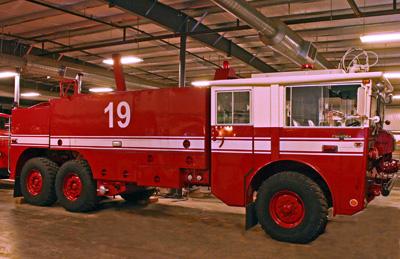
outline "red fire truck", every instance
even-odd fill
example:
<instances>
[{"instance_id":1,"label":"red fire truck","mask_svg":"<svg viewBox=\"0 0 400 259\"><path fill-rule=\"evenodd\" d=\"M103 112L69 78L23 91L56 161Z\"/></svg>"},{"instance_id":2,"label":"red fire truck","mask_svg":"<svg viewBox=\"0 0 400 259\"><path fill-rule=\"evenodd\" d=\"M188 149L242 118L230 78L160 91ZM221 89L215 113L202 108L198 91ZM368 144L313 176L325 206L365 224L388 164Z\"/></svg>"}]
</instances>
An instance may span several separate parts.
<instances>
[{"instance_id":1,"label":"red fire truck","mask_svg":"<svg viewBox=\"0 0 400 259\"><path fill-rule=\"evenodd\" d=\"M351 215L363 210L376 195L388 195L396 178L399 163L391 157L394 146L393 137L383 130L383 106L393 88L381 72L345 73L339 70L309 71L263 74L247 79L218 80L205 83L207 87L194 87L131 91L126 91L120 71L116 65L117 92L97 94L80 94L78 82L69 81L74 87L74 94L69 94L63 82L60 87L61 97L27 108L15 108L12 112L10 173L15 182L15 196L22 196L33 205L50 206L57 200L68 211L78 212L94 210L99 196L120 195L127 200L146 199L153 193L148 187L180 188L192 185L210 186L213 194L228 205L246 207L246 228L260 223L267 234L276 239L289 242L304 243L312 241L323 232L327 223L328 209L332 208L334 214Z\"/></svg>"},{"instance_id":2,"label":"red fire truck","mask_svg":"<svg viewBox=\"0 0 400 259\"><path fill-rule=\"evenodd\" d=\"M10 116L8 114L0 113L0 179L7 178L9 178L8 165L9 140L9 136L10 132L9 125Z\"/></svg>"}]
</instances>

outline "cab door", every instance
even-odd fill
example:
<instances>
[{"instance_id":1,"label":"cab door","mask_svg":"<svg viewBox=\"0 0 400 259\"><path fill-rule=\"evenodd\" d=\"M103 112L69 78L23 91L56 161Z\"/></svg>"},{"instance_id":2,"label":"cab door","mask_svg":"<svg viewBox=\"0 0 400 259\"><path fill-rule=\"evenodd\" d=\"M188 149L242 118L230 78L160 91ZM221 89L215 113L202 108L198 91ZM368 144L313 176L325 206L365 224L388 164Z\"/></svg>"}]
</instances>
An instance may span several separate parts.
<instances>
[{"instance_id":1,"label":"cab door","mask_svg":"<svg viewBox=\"0 0 400 259\"><path fill-rule=\"evenodd\" d=\"M214 87L211 93L211 183L213 193L222 200L229 205L242 205L244 197L243 178L250 171L253 166L254 131L252 113L252 87L238 87L232 88Z\"/></svg>"}]
</instances>

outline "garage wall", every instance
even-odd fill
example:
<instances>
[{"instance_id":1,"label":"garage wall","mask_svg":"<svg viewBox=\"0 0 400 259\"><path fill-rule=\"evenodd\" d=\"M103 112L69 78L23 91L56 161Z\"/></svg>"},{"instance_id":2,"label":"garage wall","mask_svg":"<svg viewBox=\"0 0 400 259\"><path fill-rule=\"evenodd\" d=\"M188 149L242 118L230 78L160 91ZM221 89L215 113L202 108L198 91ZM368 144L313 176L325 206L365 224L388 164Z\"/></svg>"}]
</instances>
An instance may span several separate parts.
<instances>
[{"instance_id":1,"label":"garage wall","mask_svg":"<svg viewBox=\"0 0 400 259\"><path fill-rule=\"evenodd\" d=\"M400 158L400 106L387 106L385 109L385 120L390 120L392 124L388 125L385 125L384 128L391 131L394 135L396 139L396 150L395 155Z\"/></svg>"},{"instance_id":2,"label":"garage wall","mask_svg":"<svg viewBox=\"0 0 400 259\"><path fill-rule=\"evenodd\" d=\"M391 122L391 124L389 125L385 125L385 129L392 131L400 131L400 107L398 106L387 106L385 110L385 120L390 120Z\"/></svg>"}]
</instances>

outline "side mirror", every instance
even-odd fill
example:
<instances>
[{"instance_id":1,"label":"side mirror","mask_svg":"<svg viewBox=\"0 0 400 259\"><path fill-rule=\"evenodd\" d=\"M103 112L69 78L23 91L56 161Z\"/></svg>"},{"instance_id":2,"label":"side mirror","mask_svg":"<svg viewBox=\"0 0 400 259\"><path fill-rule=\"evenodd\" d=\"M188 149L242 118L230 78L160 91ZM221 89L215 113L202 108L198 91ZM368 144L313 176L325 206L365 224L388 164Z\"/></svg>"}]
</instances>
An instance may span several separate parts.
<instances>
[{"instance_id":1,"label":"side mirror","mask_svg":"<svg viewBox=\"0 0 400 259\"><path fill-rule=\"evenodd\" d=\"M379 116L375 116L369 119L376 124L380 122L380 117Z\"/></svg>"},{"instance_id":2,"label":"side mirror","mask_svg":"<svg viewBox=\"0 0 400 259\"><path fill-rule=\"evenodd\" d=\"M366 114L365 112L365 108L366 92L364 88L363 87L359 87L357 91L357 114L361 116Z\"/></svg>"}]
</instances>

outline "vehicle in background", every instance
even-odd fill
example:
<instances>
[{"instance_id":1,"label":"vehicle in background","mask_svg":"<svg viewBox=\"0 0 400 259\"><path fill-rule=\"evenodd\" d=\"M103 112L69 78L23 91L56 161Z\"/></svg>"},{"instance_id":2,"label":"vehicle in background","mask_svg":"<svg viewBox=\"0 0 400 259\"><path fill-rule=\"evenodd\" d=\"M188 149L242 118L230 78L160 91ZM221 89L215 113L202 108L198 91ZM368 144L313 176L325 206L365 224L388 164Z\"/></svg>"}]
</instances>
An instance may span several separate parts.
<instances>
[{"instance_id":1,"label":"vehicle in background","mask_svg":"<svg viewBox=\"0 0 400 259\"><path fill-rule=\"evenodd\" d=\"M8 157L9 147L10 125L10 115L2 113L0 113L0 179L5 179L9 178L8 163L9 155Z\"/></svg>"}]
</instances>

